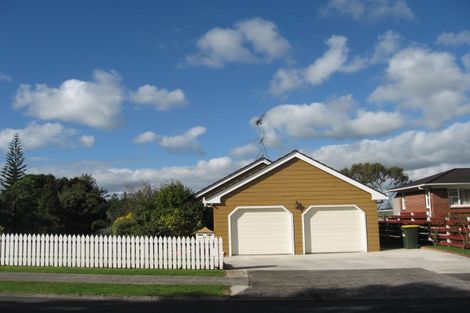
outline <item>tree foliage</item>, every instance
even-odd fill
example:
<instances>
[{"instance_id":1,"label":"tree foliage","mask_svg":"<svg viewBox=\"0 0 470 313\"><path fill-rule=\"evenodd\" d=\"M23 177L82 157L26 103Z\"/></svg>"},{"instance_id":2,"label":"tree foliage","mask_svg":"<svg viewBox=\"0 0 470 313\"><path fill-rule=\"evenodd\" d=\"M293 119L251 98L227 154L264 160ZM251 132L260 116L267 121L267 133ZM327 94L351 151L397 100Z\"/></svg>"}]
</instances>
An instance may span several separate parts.
<instances>
[{"instance_id":1,"label":"tree foliage","mask_svg":"<svg viewBox=\"0 0 470 313\"><path fill-rule=\"evenodd\" d=\"M53 233L86 234L95 233L106 226L106 217L107 203L105 197L105 190L99 188L91 177L86 175L69 179L65 178L58 179L51 175L42 175L26 175L10 187L2 192L2 209L0 213L2 224L9 232L22 233Z\"/></svg>"},{"instance_id":2,"label":"tree foliage","mask_svg":"<svg viewBox=\"0 0 470 313\"><path fill-rule=\"evenodd\" d=\"M380 163L360 163L351 165L351 168L345 168L340 171L341 173L358 181L376 190L383 192L398 185L409 182L409 177L405 174L403 169L398 167L386 167Z\"/></svg>"},{"instance_id":3,"label":"tree foliage","mask_svg":"<svg viewBox=\"0 0 470 313\"><path fill-rule=\"evenodd\" d=\"M163 186L158 190L147 185L136 191L125 194L121 200L122 204L120 207L123 214L114 220L112 228L113 234L120 235L138 235L161 236L186 236L191 235L197 230L208 224L207 221L209 217L208 209L204 207L200 201L194 198L192 191L179 182L172 182Z\"/></svg>"},{"instance_id":4,"label":"tree foliage","mask_svg":"<svg viewBox=\"0 0 470 313\"><path fill-rule=\"evenodd\" d=\"M6 156L6 161L1 173L0 183L5 189L9 188L26 174L26 164L24 163L25 159L23 153L22 146L19 135L15 134L9 146L9 150Z\"/></svg>"}]
</instances>

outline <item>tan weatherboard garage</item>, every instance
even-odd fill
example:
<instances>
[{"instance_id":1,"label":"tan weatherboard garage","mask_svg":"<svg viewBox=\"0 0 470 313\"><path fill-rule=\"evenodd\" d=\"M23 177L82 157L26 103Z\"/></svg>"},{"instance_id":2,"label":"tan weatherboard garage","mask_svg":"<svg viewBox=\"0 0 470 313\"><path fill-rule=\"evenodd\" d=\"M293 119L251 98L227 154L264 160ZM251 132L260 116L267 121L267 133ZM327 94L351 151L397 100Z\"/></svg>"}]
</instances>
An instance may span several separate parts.
<instances>
[{"instance_id":1,"label":"tan weatherboard garage","mask_svg":"<svg viewBox=\"0 0 470 313\"><path fill-rule=\"evenodd\" d=\"M379 251L378 217L376 201L388 199L385 195L355 181L297 151L293 152L273 162L269 161L257 170L249 173L236 172L237 182L226 181L213 192L205 192L210 186L195 194L208 206L213 207L214 225L214 234L223 238L225 255L248 254L282 254L292 252L286 250L289 244L293 244L293 253L298 254L321 252L370 251ZM286 213L282 214L280 210L269 215L260 208L282 208ZM258 208L240 220L238 216L248 210L248 208ZM334 242L331 238L332 234L341 236L342 240ZM292 223L290 231L287 219L280 216L290 216ZM315 242L323 242L320 249L315 248ZM320 211L320 215L312 217L315 210ZM259 239L254 227L259 226ZM342 227L338 234L333 230ZM352 227L346 220L353 222ZM282 247L277 247L278 242Z\"/></svg>"}]
</instances>

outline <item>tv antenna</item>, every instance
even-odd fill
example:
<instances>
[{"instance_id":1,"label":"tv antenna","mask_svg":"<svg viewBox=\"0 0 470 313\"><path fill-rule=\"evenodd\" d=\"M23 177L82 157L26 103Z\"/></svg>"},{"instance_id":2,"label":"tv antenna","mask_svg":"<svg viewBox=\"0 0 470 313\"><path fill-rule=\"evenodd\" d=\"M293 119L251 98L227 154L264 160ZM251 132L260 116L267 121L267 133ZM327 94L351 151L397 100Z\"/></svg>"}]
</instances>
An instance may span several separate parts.
<instances>
[{"instance_id":1,"label":"tv antenna","mask_svg":"<svg viewBox=\"0 0 470 313\"><path fill-rule=\"evenodd\" d=\"M255 120L255 126L258 130L259 137L258 144L258 152L257 159L262 158L268 158L268 155L266 147L264 143L264 137L262 125L263 125L263 120L265 116L264 112L259 118Z\"/></svg>"}]
</instances>

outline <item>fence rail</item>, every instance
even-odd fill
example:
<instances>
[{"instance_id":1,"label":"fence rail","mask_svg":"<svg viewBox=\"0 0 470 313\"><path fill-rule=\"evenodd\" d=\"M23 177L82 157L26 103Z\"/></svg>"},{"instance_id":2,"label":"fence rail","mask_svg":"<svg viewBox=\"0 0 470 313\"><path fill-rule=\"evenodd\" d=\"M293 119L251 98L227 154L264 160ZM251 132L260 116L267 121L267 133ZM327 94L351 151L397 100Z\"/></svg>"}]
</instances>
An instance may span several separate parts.
<instances>
[{"instance_id":1,"label":"fence rail","mask_svg":"<svg viewBox=\"0 0 470 313\"><path fill-rule=\"evenodd\" d=\"M0 265L21 266L85 267L113 268L186 269L223 269L223 247L222 238L212 236L204 237L143 237L115 236L53 235L23 234L1 234L0 239Z\"/></svg>"}]
</instances>

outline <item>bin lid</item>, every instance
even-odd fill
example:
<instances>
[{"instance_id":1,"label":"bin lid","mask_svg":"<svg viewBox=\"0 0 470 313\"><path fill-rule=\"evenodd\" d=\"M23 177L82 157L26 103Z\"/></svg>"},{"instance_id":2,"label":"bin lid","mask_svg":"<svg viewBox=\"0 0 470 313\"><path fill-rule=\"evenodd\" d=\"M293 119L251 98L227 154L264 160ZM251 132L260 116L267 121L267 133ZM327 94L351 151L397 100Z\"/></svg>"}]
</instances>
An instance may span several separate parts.
<instances>
[{"instance_id":1,"label":"bin lid","mask_svg":"<svg viewBox=\"0 0 470 313\"><path fill-rule=\"evenodd\" d=\"M418 228L421 226L417 225L405 225L401 226L401 228Z\"/></svg>"}]
</instances>

